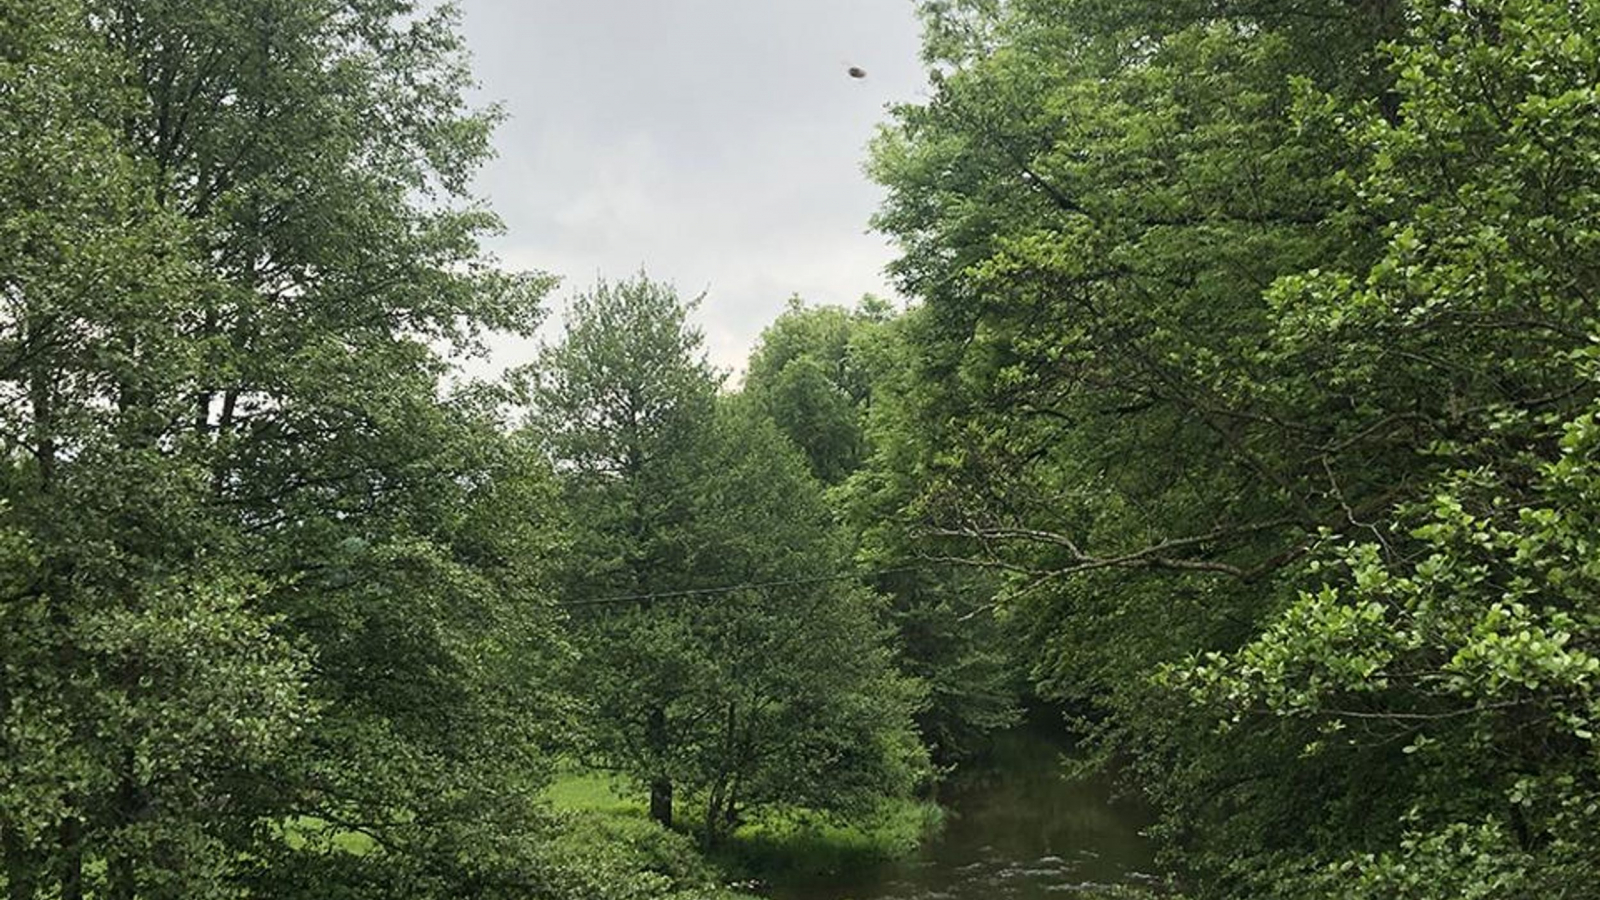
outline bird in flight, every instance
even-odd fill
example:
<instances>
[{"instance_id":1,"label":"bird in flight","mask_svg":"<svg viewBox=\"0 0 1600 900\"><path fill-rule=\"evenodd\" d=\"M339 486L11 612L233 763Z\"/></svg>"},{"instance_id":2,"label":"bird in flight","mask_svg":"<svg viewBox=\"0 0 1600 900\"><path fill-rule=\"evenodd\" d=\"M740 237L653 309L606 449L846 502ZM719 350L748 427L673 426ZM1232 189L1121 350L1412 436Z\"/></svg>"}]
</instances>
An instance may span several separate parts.
<instances>
[{"instance_id":1,"label":"bird in flight","mask_svg":"<svg viewBox=\"0 0 1600 900\"><path fill-rule=\"evenodd\" d=\"M847 70L847 74L854 79L864 79L867 74L865 70L856 66L850 66Z\"/></svg>"}]
</instances>

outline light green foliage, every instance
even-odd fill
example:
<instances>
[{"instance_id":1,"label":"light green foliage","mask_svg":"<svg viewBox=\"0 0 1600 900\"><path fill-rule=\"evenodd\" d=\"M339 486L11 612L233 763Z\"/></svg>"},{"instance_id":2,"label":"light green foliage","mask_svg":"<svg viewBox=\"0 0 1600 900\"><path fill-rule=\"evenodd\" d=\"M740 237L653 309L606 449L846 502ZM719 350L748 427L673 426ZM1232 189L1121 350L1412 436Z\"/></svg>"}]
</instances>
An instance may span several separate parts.
<instances>
[{"instance_id":1,"label":"light green foliage","mask_svg":"<svg viewBox=\"0 0 1600 900\"><path fill-rule=\"evenodd\" d=\"M577 813L565 819L560 836L551 849L560 873L567 879L566 895L601 900L749 900L748 896L726 887L725 878L701 856L693 840L645 818Z\"/></svg>"},{"instance_id":2,"label":"light green foliage","mask_svg":"<svg viewBox=\"0 0 1600 900\"><path fill-rule=\"evenodd\" d=\"M178 413L198 368L194 345L171 327L195 297L201 278L185 256L186 224L151 202L142 166L117 129L137 100L121 88L122 63L91 30L78 3L0 6L0 104L6 137L0 147L0 374L4 381L3 523L6 589L0 604L0 846L9 896L81 896L98 870L121 897L135 878L187 897L227 896L231 834L217 826L221 802L234 780L258 772L297 738L313 709L305 691L306 663L259 605L274 583L229 567L227 532L199 499L208 474L199 459L161 441L160 421ZM161 865L161 859L189 859L189 865Z\"/></svg>"},{"instance_id":3,"label":"light green foliage","mask_svg":"<svg viewBox=\"0 0 1600 900\"><path fill-rule=\"evenodd\" d=\"M464 103L470 80L451 7L397 0L0 0L0 883L9 899L731 897L671 820L678 805L728 860L814 843L825 860L911 840L926 822L910 791L1016 718L1016 673L1094 723L1160 807L1167 858L1197 897L1586 897L1600 878L1599 426L1594 341L1600 264L1600 8L1590 0L939 0L923 3L932 97L894 110L869 165L889 194L877 222L903 250L892 270L917 307L791 308L763 334L742 395L726 396L677 293L641 275L576 296L561 338L523 375L528 427L511 432L499 386L441 391L447 353L476 351L489 331L531 334L551 278L502 272L477 246L499 223L466 193L496 115ZM548 790L556 753L609 768L650 799L595 809L594 782Z\"/></svg>"},{"instance_id":4,"label":"light green foliage","mask_svg":"<svg viewBox=\"0 0 1600 900\"><path fill-rule=\"evenodd\" d=\"M841 876L846 879L862 869L910 856L943 825L942 808L931 802L906 798L883 801L871 809L857 810L847 817L818 815L807 810L761 816L735 834L730 842L716 856L732 869L771 884L807 883Z\"/></svg>"},{"instance_id":5,"label":"light green foliage","mask_svg":"<svg viewBox=\"0 0 1600 900\"><path fill-rule=\"evenodd\" d=\"M791 299L789 309L764 331L750 358L744 384L745 392L807 456L814 475L826 484L837 484L859 466L865 451L864 419L878 374L870 347L877 331L888 321L889 309L883 302L867 296L854 311L832 306L807 308L798 297Z\"/></svg>"},{"instance_id":6,"label":"light green foliage","mask_svg":"<svg viewBox=\"0 0 1600 900\"><path fill-rule=\"evenodd\" d=\"M1387 560L1378 544L1352 546L1337 568L1341 584L1305 593L1252 642L1232 654L1214 655L1171 673L1173 688L1191 692L1199 704L1225 712L1229 729L1249 730L1260 716L1291 721L1308 740L1302 754L1335 762L1382 748L1398 778L1385 784L1385 796L1348 798L1392 816L1382 832L1401 831L1391 846L1356 854L1308 877L1307 896L1559 897L1597 877L1593 837L1600 824L1600 760L1594 737L1600 702L1594 539L1600 516L1600 483L1595 464L1600 423L1593 408L1567 426L1559 457L1539 466L1527 497L1513 503L1503 486L1515 473L1482 469L1460 473L1414 511L1416 548L1405 562Z\"/></svg>"},{"instance_id":7,"label":"light green foliage","mask_svg":"<svg viewBox=\"0 0 1600 900\"><path fill-rule=\"evenodd\" d=\"M1366 272L1317 271L1276 285L1285 347L1321 362L1330 377L1397 390L1414 384L1408 395L1444 394L1445 415L1432 423L1426 455L1452 466L1395 520L1370 523L1335 585L1306 590L1249 644L1194 673L1238 692L1224 702L1241 733L1223 745L1252 750L1298 742L1308 762L1346 786L1321 851L1362 876L1348 896L1570 896L1594 878L1596 758L1592 739L1595 614L1587 564L1594 533L1592 362L1583 337L1594 332L1592 255L1580 250L1597 240L1595 155L1600 139L1592 114L1595 11L1584 5L1515 3L1420 8L1412 38L1396 49L1400 118L1336 114L1323 97L1308 104L1311 121L1335 117L1372 156L1352 179L1355 209L1387 218L1385 249ZM1328 896L1345 877L1306 875L1309 896Z\"/></svg>"},{"instance_id":8,"label":"light green foliage","mask_svg":"<svg viewBox=\"0 0 1600 900\"><path fill-rule=\"evenodd\" d=\"M922 700L921 685L896 673L880 618L880 598L851 583L845 554L818 485L807 475L803 459L769 422L735 400L721 403L711 446L704 451L697 538L704 554L698 569L721 584L793 581L801 583L743 590L686 606L704 653L717 668L693 705L725 713L708 719L693 743L699 748L689 785L708 794L708 802L723 794L726 824L735 824L743 807L799 806L823 811L869 810L881 796L905 796L924 774L924 754L908 718Z\"/></svg>"},{"instance_id":9,"label":"light green foliage","mask_svg":"<svg viewBox=\"0 0 1600 900\"><path fill-rule=\"evenodd\" d=\"M688 589L694 585L688 555L699 551L692 530L696 456L714 416L715 376L698 354L700 338L686 323L687 310L669 286L654 283L641 274L628 282L600 284L568 305L563 340L546 348L529 376L531 434L543 441L562 474L573 544L563 575L567 600L576 602ZM620 767L651 785L653 817L670 824L676 771L667 705L682 685L689 683L700 660L687 651L688 628L676 605L625 603L580 610L575 630L589 664L581 671L582 690L594 705L595 741Z\"/></svg>"},{"instance_id":10,"label":"light green foliage","mask_svg":"<svg viewBox=\"0 0 1600 900\"><path fill-rule=\"evenodd\" d=\"M984 751L988 734L1016 723L1023 657L1010 651L1014 633L993 615L997 581L987 573L955 567L931 557L907 508L916 502L932 479L928 459L937 453L917 419L930 392L916 377L911 336L919 320L916 311L860 335L853 343L854 354L871 377L871 392L862 425L869 454L830 497L856 538L858 564L885 573L876 579L877 588L890 598L889 614L897 632L902 667L927 685L928 701L918 715L919 728L937 762L948 765Z\"/></svg>"},{"instance_id":11,"label":"light green foliage","mask_svg":"<svg viewBox=\"0 0 1600 900\"><path fill-rule=\"evenodd\" d=\"M1094 3L971 4L935 12L936 95L927 105L901 108L875 148L873 172L891 191L877 222L903 245L894 271L923 304L910 324L912 398L903 414L919 448L905 510L912 526L942 542L930 553L988 565L1023 602L1012 604L1018 625L1036 635L1038 675L1053 691L1105 703L1156 658L1234 636L1254 604L1216 576L1257 577L1292 559L1305 535L1342 512L1329 498L1318 449L1341 436L1300 431L1302 401L1323 402L1254 362L1275 318L1261 291L1278 276L1361 249L1319 225L1338 202L1327 146L1298 137L1289 116L1299 61L1348 46L1338 27L1299 17L1240 27L1202 13ZM1351 501L1359 511L1383 499L1375 492ZM1334 470L1371 468L1354 454Z\"/></svg>"}]
</instances>

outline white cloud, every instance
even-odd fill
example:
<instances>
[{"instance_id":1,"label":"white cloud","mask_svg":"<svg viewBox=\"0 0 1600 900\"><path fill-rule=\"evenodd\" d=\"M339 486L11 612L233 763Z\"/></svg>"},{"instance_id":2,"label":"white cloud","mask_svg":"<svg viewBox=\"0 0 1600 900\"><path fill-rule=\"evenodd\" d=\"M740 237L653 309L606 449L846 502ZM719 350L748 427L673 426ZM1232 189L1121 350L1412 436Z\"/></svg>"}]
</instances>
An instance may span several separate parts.
<instances>
[{"instance_id":1,"label":"white cloud","mask_svg":"<svg viewBox=\"0 0 1600 900\"><path fill-rule=\"evenodd\" d=\"M643 268L690 295L709 290L700 314L713 362L728 369L740 367L754 339L794 292L822 302L852 302L864 292L891 293L881 272L891 255L882 237L865 232L880 191L860 173L866 144L889 101L916 99L923 82L913 4L908 0L465 0L465 30L486 99L502 102L511 118L496 137L499 158L482 173L477 188L505 218L509 233L491 247L510 265L562 274L568 290L584 287L600 274L618 278ZM530 351L526 344L506 341L495 344L495 367L522 362ZM844 70L861 64L870 76L856 82Z\"/></svg>"}]
</instances>

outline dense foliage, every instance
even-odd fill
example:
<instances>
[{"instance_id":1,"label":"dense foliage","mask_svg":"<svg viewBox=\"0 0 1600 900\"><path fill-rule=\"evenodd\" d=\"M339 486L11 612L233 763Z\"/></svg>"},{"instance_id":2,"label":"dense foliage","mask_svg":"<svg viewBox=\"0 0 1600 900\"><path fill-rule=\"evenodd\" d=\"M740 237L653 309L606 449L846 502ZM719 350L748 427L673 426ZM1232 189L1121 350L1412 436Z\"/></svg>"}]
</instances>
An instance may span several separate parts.
<instances>
[{"instance_id":1,"label":"dense foliage","mask_svg":"<svg viewBox=\"0 0 1600 900\"><path fill-rule=\"evenodd\" d=\"M936 762L948 765L982 753L990 733L1017 723L1019 687L1012 656L1004 646L1009 636L989 612L996 582L985 573L939 563L920 546L918 532L902 513L926 473L914 465L907 408L914 391L905 321L893 319L881 301L868 297L854 311L836 307L807 307L797 300L766 330L751 357L744 392L807 455L817 476L835 485L830 500L855 541L857 559L889 601L888 615L898 639L903 669L924 683L928 696L916 720Z\"/></svg>"},{"instance_id":2,"label":"dense foliage","mask_svg":"<svg viewBox=\"0 0 1600 900\"><path fill-rule=\"evenodd\" d=\"M3 596L0 600L0 873L8 897L592 896L593 874L544 840L559 824L538 799L554 745L577 707L559 681L573 657L553 601L559 503L550 469L535 443L509 435L494 394L474 388L443 395L444 352L469 349L483 330L531 331L547 279L501 274L476 248L495 222L462 193L486 147L490 117L463 106L467 75L449 14L403 2L49 2L0 7L0 368L3 372Z\"/></svg>"},{"instance_id":3,"label":"dense foliage","mask_svg":"<svg viewBox=\"0 0 1600 900\"><path fill-rule=\"evenodd\" d=\"M652 816L670 826L677 792L685 789L702 802L704 834L714 843L752 807L777 804L821 810L846 809L909 791L921 774L922 752L908 718L920 699L918 686L895 671L871 595L854 585L839 534L799 451L745 401L716 397L716 379L699 354L699 335L686 324L687 310L670 288L642 277L615 285L603 283L568 307L564 339L547 349L532 379L535 431L547 435L566 486L575 541L566 581L577 639L585 654L582 694L593 702L591 737L600 757L650 787Z\"/></svg>"},{"instance_id":4,"label":"dense foliage","mask_svg":"<svg viewBox=\"0 0 1600 900\"><path fill-rule=\"evenodd\" d=\"M1595 392L1587 360L1596 325L1598 7L1586 2L1110 3L1091 0L925 3L935 96L899 110L875 148L874 171L890 192L878 224L902 242L896 273L923 305L907 318L917 375L904 439L921 478L905 509L932 550L1000 573L1003 606L1024 630L1035 683L1090 713L1109 749L1125 751L1164 815L1161 833L1180 879L1198 896L1576 896L1587 892L1600 851L1591 837L1597 770L1588 669L1598 615L1583 577L1593 532L1583 491Z\"/></svg>"},{"instance_id":5,"label":"dense foliage","mask_svg":"<svg viewBox=\"0 0 1600 900\"><path fill-rule=\"evenodd\" d=\"M407 0L0 0L0 883L7 898L724 898L739 834L886 820L900 845L931 818L912 799L1018 719L1023 698L1063 707L1155 806L1171 891L1200 898L1589 897L1600 874L1600 330L1600 4L1589 0L933 0L923 3L930 97L893 109L868 163L887 195L875 224L900 245L893 271L912 305L791 306L763 334L737 390L706 362L692 303L643 274L571 294L558 334L503 383L455 383L450 362L497 331L532 336L553 278L505 272L478 245L499 223L467 193L496 115L464 103L470 80L451 9ZM574 783L606 798L562 806Z\"/></svg>"}]
</instances>

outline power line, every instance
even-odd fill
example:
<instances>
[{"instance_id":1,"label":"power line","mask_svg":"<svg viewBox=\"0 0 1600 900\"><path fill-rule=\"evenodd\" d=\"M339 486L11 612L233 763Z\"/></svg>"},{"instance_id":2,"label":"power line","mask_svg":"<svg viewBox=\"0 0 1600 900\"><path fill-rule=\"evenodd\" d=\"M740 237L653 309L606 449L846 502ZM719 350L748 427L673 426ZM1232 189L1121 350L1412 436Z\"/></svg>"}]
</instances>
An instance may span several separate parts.
<instances>
[{"instance_id":1,"label":"power line","mask_svg":"<svg viewBox=\"0 0 1600 900\"><path fill-rule=\"evenodd\" d=\"M922 571L924 567L900 567L868 572L856 572L827 576L759 582L748 582L720 587L625 595L561 602L559 606L570 607L594 606L669 599L682 599L725 594L744 590L813 584L862 579Z\"/></svg>"}]
</instances>

